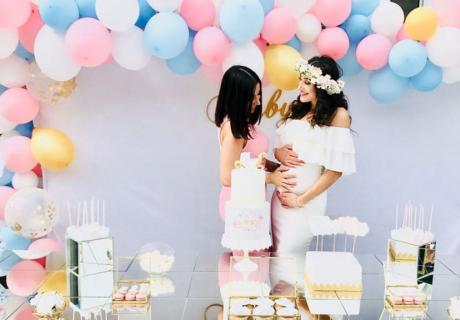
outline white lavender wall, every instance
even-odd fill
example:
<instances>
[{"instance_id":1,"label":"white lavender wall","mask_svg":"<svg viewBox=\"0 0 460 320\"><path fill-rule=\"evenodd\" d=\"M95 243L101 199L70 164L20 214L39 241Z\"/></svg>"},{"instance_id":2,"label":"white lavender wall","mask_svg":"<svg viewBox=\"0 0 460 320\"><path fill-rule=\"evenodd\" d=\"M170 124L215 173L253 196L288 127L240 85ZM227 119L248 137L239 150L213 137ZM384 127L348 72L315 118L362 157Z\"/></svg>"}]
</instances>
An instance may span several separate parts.
<instances>
[{"instance_id":1,"label":"white lavender wall","mask_svg":"<svg viewBox=\"0 0 460 320\"><path fill-rule=\"evenodd\" d=\"M39 124L63 129L72 137L77 149L75 163L67 170L59 172L47 172L47 187L63 203L96 196L107 200L108 220L118 249L124 253L132 252L147 242L157 240L169 242L177 248L188 250L219 249L223 226L216 211L219 188L218 175L218 148L215 127L205 118L205 104L217 91L217 85L209 83L200 76L179 77L170 72L163 63L156 61L141 72L130 72L113 65L84 70L78 78L78 87L70 101L61 106L44 108ZM437 235L440 252L460 253L460 214L459 189L460 173L458 167L460 160L460 85L442 86L436 93L424 94L411 91L396 103L378 106L367 94L365 74L347 81L347 91L350 102L357 152L358 174L341 179L331 190L328 211L330 215L355 215L370 224L371 234L358 244L358 251L370 253L384 252L386 240L393 225L395 204L410 201L436 206L433 228ZM263 128L273 138L275 118L263 121ZM280 101L291 100L295 92L281 96ZM264 92L265 103L274 90L269 89Z\"/></svg>"}]
</instances>

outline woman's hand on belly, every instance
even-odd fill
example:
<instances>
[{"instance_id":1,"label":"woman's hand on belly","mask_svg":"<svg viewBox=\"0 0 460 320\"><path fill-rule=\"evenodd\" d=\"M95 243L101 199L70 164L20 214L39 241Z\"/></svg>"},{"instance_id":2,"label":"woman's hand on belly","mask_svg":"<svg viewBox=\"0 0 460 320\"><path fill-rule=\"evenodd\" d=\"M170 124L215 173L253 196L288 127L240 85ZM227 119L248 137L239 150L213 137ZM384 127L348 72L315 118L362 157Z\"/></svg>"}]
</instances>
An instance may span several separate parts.
<instances>
[{"instance_id":1,"label":"woman's hand on belly","mask_svg":"<svg viewBox=\"0 0 460 320\"><path fill-rule=\"evenodd\" d=\"M275 148L274 150L275 158L279 161L284 165L290 168L292 168L303 165L304 161L298 158L298 154L293 150L292 145L288 144L280 148Z\"/></svg>"},{"instance_id":2,"label":"woman's hand on belly","mask_svg":"<svg viewBox=\"0 0 460 320\"><path fill-rule=\"evenodd\" d=\"M301 207L300 202L299 204L298 198L299 198L297 194L290 192L278 192L277 194L282 206L285 208L297 208Z\"/></svg>"}]
</instances>

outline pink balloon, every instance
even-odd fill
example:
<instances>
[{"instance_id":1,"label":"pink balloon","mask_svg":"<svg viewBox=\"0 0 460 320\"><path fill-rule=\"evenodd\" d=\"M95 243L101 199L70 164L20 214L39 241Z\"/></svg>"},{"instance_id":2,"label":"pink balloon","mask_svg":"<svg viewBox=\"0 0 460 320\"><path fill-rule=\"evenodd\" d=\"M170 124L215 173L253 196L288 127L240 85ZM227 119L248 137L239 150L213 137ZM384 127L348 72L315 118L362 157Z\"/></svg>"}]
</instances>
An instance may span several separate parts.
<instances>
[{"instance_id":1,"label":"pink balloon","mask_svg":"<svg viewBox=\"0 0 460 320\"><path fill-rule=\"evenodd\" d=\"M386 37L382 35L378 34L372 34L363 39L358 45L356 51L356 55L358 63L365 69L370 70L377 70L383 67L387 64L389 55L392 47L392 42Z\"/></svg>"},{"instance_id":2,"label":"pink balloon","mask_svg":"<svg viewBox=\"0 0 460 320\"><path fill-rule=\"evenodd\" d=\"M31 14L29 18L26 23L19 28L19 39L23 47L30 52L34 52L34 44L36 36L44 24L39 13L38 7L32 4Z\"/></svg>"},{"instance_id":3,"label":"pink balloon","mask_svg":"<svg viewBox=\"0 0 460 320\"><path fill-rule=\"evenodd\" d=\"M398 32L396 36L396 39L398 42L403 40L410 39L411 39L410 37L405 30L405 29L404 25L403 25Z\"/></svg>"},{"instance_id":4,"label":"pink balloon","mask_svg":"<svg viewBox=\"0 0 460 320\"><path fill-rule=\"evenodd\" d=\"M5 162L5 166L11 171L18 173L25 173L33 169L37 164L37 162L34 158L31 149L31 141L28 137L20 136L14 136L8 138L1 143L0 148L0 152Z\"/></svg>"},{"instance_id":5,"label":"pink balloon","mask_svg":"<svg viewBox=\"0 0 460 320\"><path fill-rule=\"evenodd\" d=\"M217 27L205 27L197 33L194 39L193 44L193 49L196 56L199 61L204 65L213 66L217 65L221 65L229 53L230 51L230 42L221 29Z\"/></svg>"},{"instance_id":6,"label":"pink balloon","mask_svg":"<svg viewBox=\"0 0 460 320\"><path fill-rule=\"evenodd\" d=\"M264 56L267 49L268 49L268 45L267 41L260 37L252 41L258 46L258 47L262 53Z\"/></svg>"},{"instance_id":7,"label":"pink balloon","mask_svg":"<svg viewBox=\"0 0 460 320\"><path fill-rule=\"evenodd\" d=\"M24 297L29 295L33 293L37 290L40 285L46 274L45 270L39 263L32 261L21 261L12 268L7 275L7 283L10 291L15 295Z\"/></svg>"},{"instance_id":8,"label":"pink balloon","mask_svg":"<svg viewBox=\"0 0 460 320\"><path fill-rule=\"evenodd\" d=\"M38 102L26 89L22 88L12 88L5 91L0 97L0 113L9 121L16 124L21 124L29 122L35 118L39 112L40 106Z\"/></svg>"},{"instance_id":9,"label":"pink balloon","mask_svg":"<svg viewBox=\"0 0 460 320\"><path fill-rule=\"evenodd\" d=\"M7 201L16 191L15 189L5 186L0 186L0 220L4 220L4 209Z\"/></svg>"},{"instance_id":10,"label":"pink balloon","mask_svg":"<svg viewBox=\"0 0 460 320\"><path fill-rule=\"evenodd\" d=\"M315 4L311 10L315 14L322 24L323 24L327 27L334 27L339 25L343 23L349 16L351 12L352 2L351 0L322 0L314 2Z\"/></svg>"},{"instance_id":11,"label":"pink balloon","mask_svg":"<svg viewBox=\"0 0 460 320\"><path fill-rule=\"evenodd\" d=\"M261 32L263 38L268 42L272 44L282 44L287 42L294 36L297 31L297 23L295 18L290 9L285 7L279 7L270 11L265 17L263 28Z\"/></svg>"},{"instance_id":12,"label":"pink balloon","mask_svg":"<svg viewBox=\"0 0 460 320\"><path fill-rule=\"evenodd\" d=\"M432 5L435 11L437 12L439 20L439 24L442 26L452 26L460 29L460 0L433 0Z\"/></svg>"},{"instance_id":13,"label":"pink balloon","mask_svg":"<svg viewBox=\"0 0 460 320\"><path fill-rule=\"evenodd\" d=\"M265 87L269 85L270 83L270 81L267 75L265 73L264 75L261 81L262 81L262 87Z\"/></svg>"},{"instance_id":14,"label":"pink balloon","mask_svg":"<svg viewBox=\"0 0 460 320\"><path fill-rule=\"evenodd\" d=\"M205 27L213 25L215 19L216 13L216 9L212 0L183 0L182 5L181 3L180 13L186 22L190 29L198 31Z\"/></svg>"},{"instance_id":15,"label":"pink balloon","mask_svg":"<svg viewBox=\"0 0 460 320\"><path fill-rule=\"evenodd\" d=\"M43 239L34 240L36 241L32 242L28 248L28 250L35 252L45 251L54 252L61 251L62 247L59 244L59 243L52 239L46 238L41 238Z\"/></svg>"},{"instance_id":16,"label":"pink balloon","mask_svg":"<svg viewBox=\"0 0 460 320\"><path fill-rule=\"evenodd\" d=\"M219 84L221 82L223 75L222 71L222 67L221 65L211 66L201 65L199 69L199 73L207 80L213 83Z\"/></svg>"},{"instance_id":17,"label":"pink balloon","mask_svg":"<svg viewBox=\"0 0 460 320\"><path fill-rule=\"evenodd\" d=\"M6 28L8 29L17 28L24 24L27 20L31 12L31 6L28 0L13 0L15 1L7 0L0 0L0 28Z\"/></svg>"},{"instance_id":18,"label":"pink balloon","mask_svg":"<svg viewBox=\"0 0 460 320\"><path fill-rule=\"evenodd\" d=\"M15 320L35 320L39 319L37 317L33 315L32 310L30 307L26 307L26 308L22 310L15 316Z\"/></svg>"},{"instance_id":19,"label":"pink balloon","mask_svg":"<svg viewBox=\"0 0 460 320\"><path fill-rule=\"evenodd\" d=\"M75 62L86 67L94 67L103 64L108 58L111 53L112 46L110 32L98 20L91 18L82 18L73 23L68 30L65 37L65 46L67 51Z\"/></svg>"},{"instance_id":20,"label":"pink balloon","mask_svg":"<svg viewBox=\"0 0 460 320\"><path fill-rule=\"evenodd\" d=\"M332 28L327 28L321 31L316 42L317 48L320 54L329 56L336 60L340 59L345 56L348 50L349 46L349 40L347 35L345 31L337 26Z\"/></svg>"}]
</instances>

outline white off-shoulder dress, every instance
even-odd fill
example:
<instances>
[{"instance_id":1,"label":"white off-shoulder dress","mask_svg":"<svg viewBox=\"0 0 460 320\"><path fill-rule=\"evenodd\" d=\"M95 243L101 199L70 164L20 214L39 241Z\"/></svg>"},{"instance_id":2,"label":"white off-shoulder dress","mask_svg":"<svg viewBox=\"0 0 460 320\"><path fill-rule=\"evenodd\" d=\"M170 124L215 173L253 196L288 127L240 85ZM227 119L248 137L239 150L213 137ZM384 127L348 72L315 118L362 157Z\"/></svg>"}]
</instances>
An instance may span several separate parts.
<instances>
[{"instance_id":1,"label":"white off-shoulder dress","mask_svg":"<svg viewBox=\"0 0 460 320\"><path fill-rule=\"evenodd\" d=\"M290 120L276 129L277 137L274 147L279 148L291 143L293 150L299 154L299 158L306 163L302 166L290 169L289 172L295 175L297 184L291 191L297 194L301 195L318 179L325 169L341 172L345 175L356 172L355 157L355 149L350 129L346 128L326 126L312 126L307 120ZM280 253L303 254L308 249L313 236L309 228L309 217L316 215L324 215L326 211L327 197L326 190L301 208L283 208L275 192L272 199L272 231L275 251Z\"/></svg>"}]
</instances>

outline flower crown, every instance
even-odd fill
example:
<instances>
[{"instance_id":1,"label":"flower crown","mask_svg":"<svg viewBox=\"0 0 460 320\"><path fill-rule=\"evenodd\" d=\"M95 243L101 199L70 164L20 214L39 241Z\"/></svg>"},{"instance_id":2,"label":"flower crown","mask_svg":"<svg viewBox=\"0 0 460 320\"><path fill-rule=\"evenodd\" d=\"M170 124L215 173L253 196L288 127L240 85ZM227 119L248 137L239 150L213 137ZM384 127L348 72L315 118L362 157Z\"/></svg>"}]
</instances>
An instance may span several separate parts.
<instances>
[{"instance_id":1,"label":"flower crown","mask_svg":"<svg viewBox=\"0 0 460 320\"><path fill-rule=\"evenodd\" d=\"M316 85L316 87L324 90L330 95L341 93L345 85L344 81L340 80L333 80L329 74L323 75L321 69L310 64L304 59L300 59L296 66L296 70L300 73L300 77L308 80L312 84Z\"/></svg>"}]
</instances>

